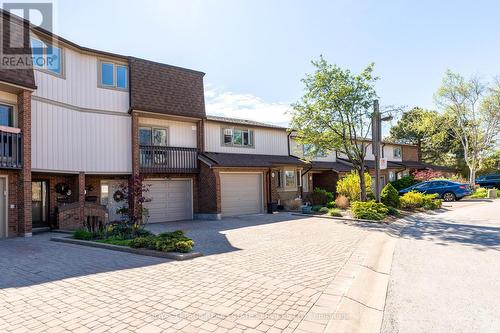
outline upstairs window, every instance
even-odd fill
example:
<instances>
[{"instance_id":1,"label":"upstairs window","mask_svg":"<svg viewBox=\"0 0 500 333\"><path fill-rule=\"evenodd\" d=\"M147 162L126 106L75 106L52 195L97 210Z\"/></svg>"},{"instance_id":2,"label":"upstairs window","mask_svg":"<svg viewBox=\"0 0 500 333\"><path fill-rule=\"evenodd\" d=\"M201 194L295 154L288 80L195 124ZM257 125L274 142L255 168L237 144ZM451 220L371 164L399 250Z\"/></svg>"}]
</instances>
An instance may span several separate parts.
<instances>
[{"instance_id":1,"label":"upstairs window","mask_svg":"<svg viewBox=\"0 0 500 333\"><path fill-rule=\"evenodd\" d=\"M13 107L12 106L0 104L0 125L3 126L14 127L13 111Z\"/></svg>"},{"instance_id":2,"label":"upstairs window","mask_svg":"<svg viewBox=\"0 0 500 333\"><path fill-rule=\"evenodd\" d=\"M395 147L393 150L393 157L396 158L401 158L401 148L399 147Z\"/></svg>"},{"instance_id":3,"label":"upstairs window","mask_svg":"<svg viewBox=\"0 0 500 333\"><path fill-rule=\"evenodd\" d=\"M31 38L30 42L31 44L33 60L33 67L40 69L45 70L53 74L60 75L61 77L63 68L62 61L62 49L49 43L47 43L35 38Z\"/></svg>"},{"instance_id":4,"label":"upstairs window","mask_svg":"<svg viewBox=\"0 0 500 333\"><path fill-rule=\"evenodd\" d=\"M128 86L128 67L125 65L116 64L111 62L101 61L100 64L100 71L99 75L100 79L100 85L101 87L121 89L126 90Z\"/></svg>"},{"instance_id":5,"label":"upstairs window","mask_svg":"<svg viewBox=\"0 0 500 333\"><path fill-rule=\"evenodd\" d=\"M222 141L223 145L227 146L244 147L254 147L254 134L253 130L246 129L232 128L222 128Z\"/></svg>"},{"instance_id":6,"label":"upstairs window","mask_svg":"<svg viewBox=\"0 0 500 333\"><path fill-rule=\"evenodd\" d=\"M139 132L139 144L147 146L153 145L154 146L167 146L167 129L165 128L140 127Z\"/></svg>"}]
</instances>

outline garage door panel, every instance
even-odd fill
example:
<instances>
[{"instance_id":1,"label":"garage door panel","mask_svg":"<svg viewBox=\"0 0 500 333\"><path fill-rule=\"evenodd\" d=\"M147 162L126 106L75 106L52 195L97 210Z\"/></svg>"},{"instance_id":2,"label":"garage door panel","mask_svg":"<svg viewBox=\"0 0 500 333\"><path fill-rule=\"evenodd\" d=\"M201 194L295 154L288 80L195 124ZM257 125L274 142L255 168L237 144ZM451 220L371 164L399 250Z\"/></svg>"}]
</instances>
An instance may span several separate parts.
<instances>
[{"instance_id":1,"label":"garage door panel","mask_svg":"<svg viewBox=\"0 0 500 333\"><path fill-rule=\"evenodd\" d=\"M191 181L187 180L153 180L145 183L150 184L149 191L146 196L151 198L150 202L145 203L145 207L149 209L149 222L153 223L192 219L192 190Z\"/></svg>"},{"instance_id":2,"label":"garage door panel","mask_svg":"<svg viewBox=\"0 0 500 333\"><path fill-rule=\"evenodd\" d=\"M220 175L221 191L221 197L222 215L227 216L260 213L262 212L262 174L258 173L223 173Z\"/></svg>"}]
</instances>

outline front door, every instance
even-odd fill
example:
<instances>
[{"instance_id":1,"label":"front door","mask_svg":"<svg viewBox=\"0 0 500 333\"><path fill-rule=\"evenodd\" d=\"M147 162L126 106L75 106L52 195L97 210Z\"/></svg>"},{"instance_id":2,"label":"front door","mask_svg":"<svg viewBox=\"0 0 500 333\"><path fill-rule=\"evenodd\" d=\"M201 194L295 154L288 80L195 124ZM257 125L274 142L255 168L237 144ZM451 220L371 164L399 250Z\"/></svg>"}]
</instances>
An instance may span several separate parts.
<instances>
[{"instance_id":1,"label":"front door","mask_svg":"<svg viewBox=\"0 0 500 333\"><path fill-rule=\"evenodd\" d=\"M7 191L6 182L6 178L0 178L0 239L8 236L7 229L6 208L6 199Z\"/></svg>"},{"instance_id":2,"label":"front door","mask_svg":"<svg viewBox=\"0 0 500 333\"><path fill-rule=\"evenodd\" d=\"M125 200L120 200L118 201L114 200L120 197L120 195L114 195L118 192L121 192L121 186L126 180L121 181L119 180L103 180L101 183L101 204L106 206L108 213L108 220L111 222L116 221L120 221L122 217L121 215L117 213L117 210L123 207L128 204Z\"/></svg>"},{"instance_id":3,"label":"front door","mask_svg":"<svg viewBox=\"0 0 500 333\"><path fill-rule=\"evenodd\" d=\"M33 228L49 227L48 218L48 186L47 181L32 181L32 218Z\"/></svg>"}]
</instances>

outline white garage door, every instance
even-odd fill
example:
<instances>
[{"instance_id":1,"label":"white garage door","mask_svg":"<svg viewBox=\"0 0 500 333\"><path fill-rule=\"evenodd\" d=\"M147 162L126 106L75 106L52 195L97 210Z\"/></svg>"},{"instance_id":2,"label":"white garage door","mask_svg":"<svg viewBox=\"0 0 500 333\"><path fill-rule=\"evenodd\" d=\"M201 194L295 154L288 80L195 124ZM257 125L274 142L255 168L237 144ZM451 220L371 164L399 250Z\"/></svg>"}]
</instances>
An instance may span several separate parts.
<instances>
[{"instance_id":1,"label":"white garage door","mask_svg":"<svg viewBox=\"0 0 500 333\"><path fill-rule=\"evenodd\" d=\"M192 186L190 180L146 180L145 183L150 184L149 191L145 196L152 199L150 202L145 203L145 207L149 209L150 216L149 221L151 223L165 222L169 221L186 220L192 219Z\"/></svg>"},{"instance_id":2,"label":"white garage door","mask_svg":"<svg viewBox=\"0 0 500 333\"><path fill-rule=\"evenodd\" d=\"M220 173L221 197L221 201L222 215L225 216L259 213L263 212L262 205L262 174L258 173Z\"/></svg>"}]
</instances>

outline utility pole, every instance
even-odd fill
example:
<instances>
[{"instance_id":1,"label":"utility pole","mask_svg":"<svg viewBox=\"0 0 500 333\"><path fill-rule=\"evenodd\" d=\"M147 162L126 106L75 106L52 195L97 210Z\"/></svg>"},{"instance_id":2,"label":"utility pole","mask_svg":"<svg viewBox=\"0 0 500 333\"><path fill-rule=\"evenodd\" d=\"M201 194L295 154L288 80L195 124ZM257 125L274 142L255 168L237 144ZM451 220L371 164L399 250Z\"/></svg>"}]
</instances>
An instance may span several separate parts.
<instances>
[{"instance_id":1,"label":"utility pole","mask_svg":"<svg viewBox=\"0 0 500 333\"><path fill-rule=\"evenodd\" d=\"M376 201L380 203L380 152L381 130L382 124L381 115L379 109L379 104L378 100L374 100L372 120L372 147L375 160L375 189Z\"/></svg>"}]
</instances>

